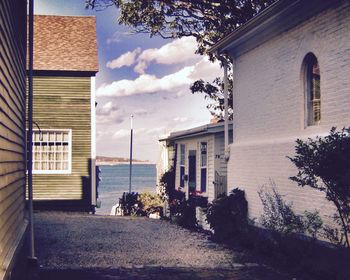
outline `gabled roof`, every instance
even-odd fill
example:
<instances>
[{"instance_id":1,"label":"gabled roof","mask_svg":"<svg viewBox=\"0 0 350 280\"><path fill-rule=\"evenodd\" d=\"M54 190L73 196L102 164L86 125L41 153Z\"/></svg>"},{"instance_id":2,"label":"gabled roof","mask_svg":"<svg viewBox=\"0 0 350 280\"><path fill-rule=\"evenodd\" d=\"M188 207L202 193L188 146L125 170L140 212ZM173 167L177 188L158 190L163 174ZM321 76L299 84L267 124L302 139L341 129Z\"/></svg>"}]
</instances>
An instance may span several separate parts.
<instances>
[{"instance_id":1,"label":"gabled roof","mask_svg":"<svg viewBox=\"0 0 350 280\"><path fill-rule=\"evenodd\" d=\"M224 122L220 122L216 123L213 123L185 130L173 132L168 136L162 138L158 140L160 141L168 141L181 139L186 138L194 137L212 134L223 132L224 132ZM228 125L229 123L229 130L232 130L232 126L233 122L229 120Z\"/></svg>"},{"instance_id":2,"label":"gabled roof","mask_svg":"<svg viewBox=\"0 0 350 280\"><path fill-rule=\"evenodd\" d=\"M34 15L34 70L70 71L98 72L98 61L96 31L96 18L83 16L63 16L41 15Z\"/></svg>"},{"instance_id":3,"label":"gabled roof","mask_svg":"<svg viewBox=\"0 0 350 280\"><path fill-rule=\"evenodd\" d=\"M209 51L221 53L226 52L234 56L238 56L252 49L285 31L297 25L320 12L330 7L341 3L341 0L279 0L228 35L214 45Z\"/></svg>"}]
</instances>

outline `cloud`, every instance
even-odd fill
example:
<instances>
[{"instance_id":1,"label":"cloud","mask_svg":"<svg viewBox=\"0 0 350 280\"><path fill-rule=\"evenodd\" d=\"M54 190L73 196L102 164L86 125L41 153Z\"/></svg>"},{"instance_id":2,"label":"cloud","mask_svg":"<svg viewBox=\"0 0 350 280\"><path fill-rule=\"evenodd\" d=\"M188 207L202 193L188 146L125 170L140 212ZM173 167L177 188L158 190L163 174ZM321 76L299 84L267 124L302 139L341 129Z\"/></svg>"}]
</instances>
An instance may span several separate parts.
<instances>
[{"instance_id":1,"label":"cloud","mask_svg":"<svg viewBox=\"0 0 350 280\"><path fill-rule=\"evenodd\" d=\"M150 114L152 110L141 109L137 109L133 111L133 115L141 116L145 116Z\"/></svg>"},{"instance_id":2,"label":"cloud","mask_svg":"<svg viewBox=\"0 0 350 280\"><path fill-rule=\"evenodd\" d=\"M177 122L183 123L188 121L188 117L176 117L173 119L176 123Z\"/></svg>"},{"instance_id":3,"label":"cloud","mask_svg":"<svg viewBox=\"0 0 350 280\"><path fill-rule=\"evenodd\" d=\"M96 122L99 124L103 124L112 123L116 124L121 123L124 121L124 117L119 110L119 108L110 101L109 101L101 107L97 107L96 112Z\"/></svg>"},{"instance_id":4,"label":"cloud","mask_svg":"<svg viewBox=\"0 0 350 280\"><path fill-rule=\"evenodd\" d=\"M119 108L110 101L106 103L101 107L98 106L96 110L96 112L97 114L102 116L103 115L109 115L113 112L118 110Z\"/></svg>"},{"instance_id":5,"label":"cloud","mask_svg":"<svg viewBox=\"0 0 350 280\"><path fill-rule=\"evenodd\" d=\"M113 134L112 138L114 139L118 139L123 138L127 136L130 137L130 130L125 129L121 129L117 131Z\"/></svg>"},{"instance_id":6,"label":"cloud","mask_svg":"<svg viewBox=\"0 0 350 280\"><path fill-rule=\"evenodd\" d=\"M106 40L107 45L114 43L116 43L120 42L127 36L131 35L131 33L129 32L125 32L117 31L115 32L114 32L112 36Z\"/></svg>"},{"instance_id":7,"label":"cloud","mask_svg":"<svg viewBox=\"0 0 350 280\"><path fill-rule=\"evenodd\" d=\"M121 55L121 56L116 59L107 62L106 66L111 69L122 68L120 67L126 66L130 66L134 64L136 60L136 56L141 52L141 49L139 47L131 52L130 51Z\"/></svg>"},{"instance_id":8,"label":"cloud","mask_svg":"<svg viewBox=\"0 0 350 280\"><path fill-rule=\"evenodd\" d=\"M165 128L166 127L156 127L154 128L139 128L134 130L133 134L136 135L144 135L142 136L149 135L156 136L160 133L164 132ZM130 130L126 129L120 129L113 134L112 138L116 139L127 138L125 137L130 137Z\"/></svg>"},{"instance_id":9,"label":"cloud","mask_svg":"<svg viewBox=\"0 0 350 280\"><path fill-rule=\"evenodd\" d=\"M140 48L125 53L113 60L107 62L106 67L113 69L120 68L124 66L130 66L136 64L134 67L134 71L140 74L145 74L145 71L152 62L159 64L167 64L165 65L176 64L186 62L190 60L198 58L198 55L195 54L196 46L196 41L194 37L184 37L180 39L176 39L170 43L166 44L159 48L155 48L147 49L141 52Z\"/></svg>"},{"instance_id":10,"label":"cloud","mask_svg":"<svg viewBox=\"0 0 350 280\"><path fill-rule=\"evenodd\" d=\"M194 37L184 37L176 40L164 45L160 48L154 48L145 50L138 56L137 60L137 64L134 68L135 72L140 74L144 74L147 68L152 61L159 64L176 64L185 62L198 57L195 53L196 49L196 41Z\"/></svg>"},{"instance_id":11,"label":"cloud","mask_svg":"<svg viewBox=\"0 0 350 280\"><path fill-rule=\"evenodd\" d=\"M109 97L118 96L130 96L140 94L147 94L160 92L179 91L185 86L189 86L194 81L199 78L210 80L222 74L218 63L212 63L206 58L202 58L199 62L191 66L184 67L177 72L159 78L154 75L143 74L134 80L125 80L115 81L110 84L105 84L98 88L97 92L97 96L105 96Z\"/></svg>"},{"instance_id":12,"label":"cloud","mask_svg":"<svg viewBox=\"0 0 350 280\"><path fill-rule=\"evenodd\" d=\"M112 82L111 84L102 86L97 90L97 96L129 96L139 94L145 94L155 93L161 91L169 91L190 83L191 81L189 77L193 67L186 67L175 73L159 78L154 75L143 74L134 80L123 80Z\"/></svg>"},{"instance_id":13,"label":"cloud","mask_svg":"<svg viewBox=\"0 0 350 280\"><path fill-rule=\"evenodd\" d=\"M200 61L196 63L194 68L189 77L192 81L195 81L201 79L207 80L211 82L211 79L222 76L223 75L223 71L220 66L220 64L217 60L215 63L210 62L208 58L207 57L203 57Z\"/></svg>"}]
</instances>

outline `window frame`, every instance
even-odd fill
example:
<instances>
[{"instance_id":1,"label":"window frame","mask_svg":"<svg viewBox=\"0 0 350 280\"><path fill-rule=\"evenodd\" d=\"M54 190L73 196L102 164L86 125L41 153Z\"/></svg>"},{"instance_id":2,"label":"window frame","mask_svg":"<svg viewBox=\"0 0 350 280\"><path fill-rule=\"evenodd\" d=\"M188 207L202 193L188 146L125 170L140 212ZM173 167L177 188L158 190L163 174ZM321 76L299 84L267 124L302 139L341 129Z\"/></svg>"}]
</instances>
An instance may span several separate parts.
<instances>
[{"instance_id":1,"label":"window frame","mask_svg":"<svg viewBox=\"0 0 350 280\"><path fill-rule=\"evenodd\" d=\"M34 132L44 133L47 132L68 132L68 169L64 170L39 170L35 169L34 164L34 154L35 150L33 149L32 173L35 174L58 174L56 175L72 174L72 145L73 147L72 138L72 129L33 129L33 133L32 137L34 137ZM33 138L33 146L36 141L35 142Z\"/></svg>"},{"instance_id":2,"label":"window frame","mask_svg":"<svg viewBox=\"0 0 350 280\"><path fill-rule=\"evenodd\" d=\"M304 119L305 127L312 127L319 126L321 122L321 116L322 118L321 110L322 108L321 103L322 105L321 99L322 95L321 90L321 73L318 78L319 88L319 98L313 98L316 93L314 90L313 83L314 76L313 69L313 65L317 64L319 72L320 72L320 66L317 58L312 52L308 52L305 56L303 60L303 65L304 87L304 111L305 109ZM319 118L318 121L315 117L315 112L316 102L318 102L319 109Z\"/></svg>"},{"instance_id":3,"label":"window frame","mask_svg":"<svg viewBox=\"0 0 350 280\"><path fill-rule=\"evenodd\" d=\"M185 174L185 170L186 154L186 145L184 144L180 144L180 159L179 166L180 170L179 174L180 178L180 188L184 188L185 186L185 177L184 179ZM183 155L182 153L183 151Z\"/></svg>"},{"instance_id":4,"label":"window frame","mask_svg":"<svg viewBox=\"0 0 350 280\"><path fill-rule=\"evenodd\" d=\"M207 165L208 167L208 141L200 141L199 145L200 151L200 190L202 193L206 193L207 192L208 172ZM205 151L205 165L203 165L203 161L202 146L204 143L206 148ZM202 177L202 173L205 168L205 187L203 188L202 184L203 182Z\"/></svg>"}]
</instances>

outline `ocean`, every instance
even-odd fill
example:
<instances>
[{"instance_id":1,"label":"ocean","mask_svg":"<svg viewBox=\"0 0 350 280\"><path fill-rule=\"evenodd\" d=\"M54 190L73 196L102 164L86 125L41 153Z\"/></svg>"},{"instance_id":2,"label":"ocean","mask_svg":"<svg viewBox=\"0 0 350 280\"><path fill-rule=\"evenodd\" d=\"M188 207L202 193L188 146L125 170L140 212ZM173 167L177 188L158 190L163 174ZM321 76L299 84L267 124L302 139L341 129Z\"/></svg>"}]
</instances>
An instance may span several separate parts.
<instances>
[{"instance_id":1,"label":"ocean","mask_svg":"<svg viewBox=\"0 0 350 280\"><path fill-rule=\"evenodd\" d=\"M119 202L119 198L122 196L123 192L128 192L129 188L129 164L121 164L119 165L114 165L110 166L104 165L100 166L101 173L100 174L101 181L99 183L98 192L99 196L98 200L101 201L101 207L96 209L96 214L105 215L109 215L111 210L112 206ZM156 164L135 164L132 168L132 192L145 192L156 193Z\"/></svg>"}]
</instances>

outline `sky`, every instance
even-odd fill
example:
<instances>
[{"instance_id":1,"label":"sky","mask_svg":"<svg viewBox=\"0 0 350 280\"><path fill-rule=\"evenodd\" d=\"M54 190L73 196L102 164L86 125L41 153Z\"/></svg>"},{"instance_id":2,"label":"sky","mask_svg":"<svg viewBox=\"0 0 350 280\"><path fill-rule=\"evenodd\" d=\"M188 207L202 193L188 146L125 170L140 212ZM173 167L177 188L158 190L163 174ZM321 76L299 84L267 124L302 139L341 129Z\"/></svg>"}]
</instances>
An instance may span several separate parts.
<instances>
[{"instance_id":1,"label":"sky","mask_svg":"<svg viewBox=\"0 0 350 280\"><path fill-rule=\"evenodd\" d=\"M184 38L172 40L165 40L159 37L150 37L146 34L134 34L130 28L117 24L118 10L114 7L110 7L102 11L85 10L85 0L35 0L34 14L63 15L91 15L96 16L99 66L99 71L96 76L96 97L98 104L96 111L96 139L97 155L104 156L129 157L130 133L130 115L134 116L133 124L134 132L133 158L157 163L160 156L159 138L171 132L191 128L209 123L211 116L206 106L208 102L202 94L190 94L189 85L196 80L202 78L209 81L222 74L219 65L209 62L205 57L194 54L196 47L195 38Z\"/></svg>"}]
</instances>

